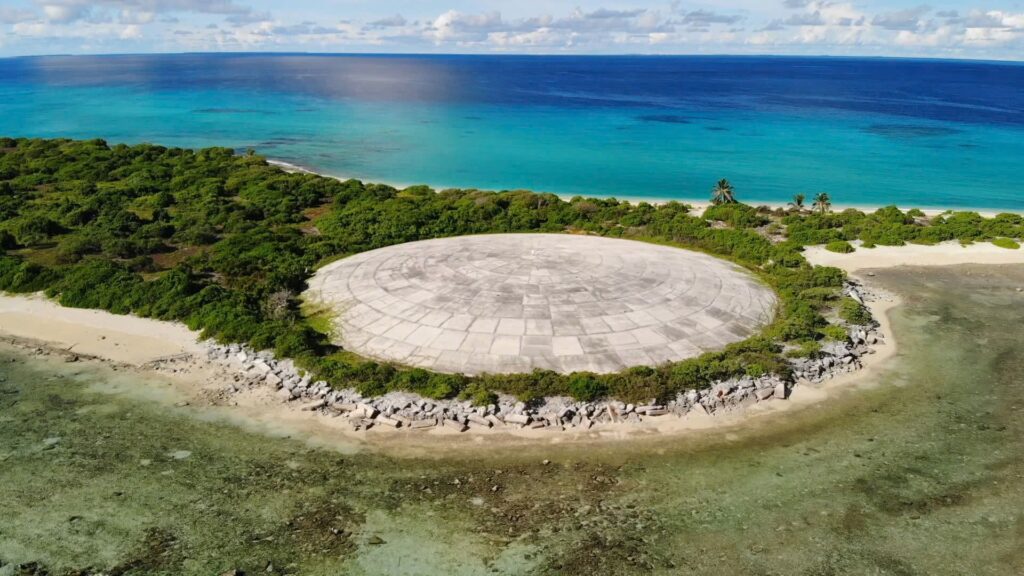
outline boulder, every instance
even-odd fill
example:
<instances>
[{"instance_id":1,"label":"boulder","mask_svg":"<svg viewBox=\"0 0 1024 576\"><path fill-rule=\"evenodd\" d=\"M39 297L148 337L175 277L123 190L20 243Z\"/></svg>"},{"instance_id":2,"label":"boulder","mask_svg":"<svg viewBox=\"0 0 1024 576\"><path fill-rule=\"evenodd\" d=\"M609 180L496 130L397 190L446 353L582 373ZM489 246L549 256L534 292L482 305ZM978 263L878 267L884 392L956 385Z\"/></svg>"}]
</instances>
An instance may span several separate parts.
<instances>
[{"instance_id":1,"label":"boulder","mask_svg":"<svg viewBox=\"0 0 1024 576\"><path fill-rule=\"evenodd\" d=\"M356 407L357 409L362 411L363 416L366 418L371 419L377 416L380 412L375 407L369 404L365 403L358 403Z\"/></svg>"},{"instance_id":2,"label":"boulder","mask_svg":"<svg viewBox=\"0 0 1024 576\"><path fill-rule=\"evenodd\" d=\"M302 410L307 411L312 411L320 409L326 406L326 401L322 400L318 400L306 405L302 407Z\"/></svg>"},{"instance_id":3,"label":"boulder","mask_svg":"<svg viewBox=\"0 0 1024 576\"><path fill-rule=\"evenodd\" d=\"M469 428L462 422L457 420L451 419L445 419L443 422L444 427L453 429L459 432L464 432Z\"/></svg>"},{"instance_id":4,"label":"boulder","mask_svg":"<svg viewBox=\"0 0 1024 576\"><path fill-rule=\"evenodd\" d=\"M782 400L786 399L786 387L784 382L779 382L776 386L773 392L773 397L777 399Z\"/></svg>"},{"instance_id":5,"label":"boulder","mask_svg":"<svg viewBox=\"0 0 1024 576\"><path fill-rule=\"evenodd\" d=\"M489 428L493 425L489 420L484 417L477 414L472 414L468 416L468 421L476 425Z\"/></svg>"},{"instance_id":6,"label":"boulder","mask_svg":"<svg viewBox=\"0 0 1024 576\"><path fill-rule=\"evenodd\" d=\"M504 423L518 424L525 425L530 423L531 419L530 415L520 414L509 414L503 417Z\"/></svg>"}]
</instances>

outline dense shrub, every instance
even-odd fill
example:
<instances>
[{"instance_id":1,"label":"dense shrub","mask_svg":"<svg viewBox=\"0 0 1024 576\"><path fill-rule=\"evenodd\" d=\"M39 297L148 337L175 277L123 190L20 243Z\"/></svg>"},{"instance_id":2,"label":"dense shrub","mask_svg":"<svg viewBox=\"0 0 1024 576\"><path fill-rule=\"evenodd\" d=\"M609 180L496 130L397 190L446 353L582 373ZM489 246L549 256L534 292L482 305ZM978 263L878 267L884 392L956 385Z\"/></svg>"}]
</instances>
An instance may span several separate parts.
<instances>
[{"instance_id":1,"label":"dense shrub","mask_svg":"<svg viewBox=\"0 0 1024 576\"><path fill-rule=\"evenodd\" d=\"M845 321L851 324L861 325L866 324L871 321L871 314L864 306L852 298L846 297L841 300L839 308L839 316Z\"/></svg>"},{"instance_id":2,"label":"dense shrub","mask_svg":"<svg viewBox=\"0 0 1024 576\"><path fill-rule=\"evenodd\" d=\"M994 245L1002 248L1011 249L1020 249L1020 244L1013 240L1008 238L996 238L991 241Z\"/></svg>"},{"instance_id":3,"label":"dense shrub","mask_svg":"<svg viewBox=\"0 0 1024 576\"><path fill-rule=\"evenodd\" d=\"M855 249L849 242L845 241L833 241L826 244L825 248L831 252L840 253L851 253L855 251Z\"/></svg>"},{"instance_id":4,"label":"dense shrub","mask_svg":"<svg viewBox=\"0 0 1024 576\"><path fill-rule=\"evenodd\" d=\"M755 208L748 205L737 203L727 203L709 206L703 213L703 218L707 220L717 221L726 223L735 228L755 228L768 224L770 220Z\"/></svg>"},{"instance_id":5,"label":"dense shrub","mask_svg":"<svg viewBox=\"0 0 1024 576\"><path fill-rule=\"evenodd\" d=\"M571 374L567 380L567 386L569 394L574 398L578 400L588 401L597 399L607 394L607 384L593 374L585 372Z\"/></svg>"}]
</instances>

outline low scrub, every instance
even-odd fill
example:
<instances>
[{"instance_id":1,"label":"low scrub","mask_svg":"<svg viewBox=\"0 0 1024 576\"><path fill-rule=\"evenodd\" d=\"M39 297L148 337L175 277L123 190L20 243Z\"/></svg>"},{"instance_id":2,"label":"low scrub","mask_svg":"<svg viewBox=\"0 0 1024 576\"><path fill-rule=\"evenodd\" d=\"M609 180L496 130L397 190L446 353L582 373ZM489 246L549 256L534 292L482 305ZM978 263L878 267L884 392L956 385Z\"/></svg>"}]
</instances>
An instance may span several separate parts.
<instances>
[{"instance_id":1,"label":"low scrub","mask_svg":"<svg viewBox=\"0 0 1024 576\"><path fill-rule=\"evenodd\" d=\"M829 251L837 253L851 253L855 251L855 248L849 242L845 241L834 241L826 244L825 248Z\"/></svg>"},{"instance_id":2,"label":"low scrub","mask_svg":"<svg viewBox=\"0 0 1024 576\"><path fill-rule=\"evenodd\" d=\"M1014 240L1009 238L996 238L991 241L991 243L998 247L1015 250L1020 248L1020 244Z\"/></svg>"}]
</instances>

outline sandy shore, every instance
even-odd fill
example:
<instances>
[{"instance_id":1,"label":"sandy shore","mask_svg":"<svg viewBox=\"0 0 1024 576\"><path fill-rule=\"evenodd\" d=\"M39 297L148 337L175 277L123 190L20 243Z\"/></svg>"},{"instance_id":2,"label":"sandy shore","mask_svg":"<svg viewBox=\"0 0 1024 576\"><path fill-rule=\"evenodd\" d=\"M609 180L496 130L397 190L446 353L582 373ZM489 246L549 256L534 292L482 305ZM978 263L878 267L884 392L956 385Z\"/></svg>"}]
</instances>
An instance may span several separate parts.
<instances>
[{"instance_id":1,"label":"sandy shore","mask_svg":"<svg viewBox=\"0 0 1024 576\"><path fill-rule=\"evenodd\" d=\"M355 176L321 173L299 165L280 160L268 159L268 163L289 172L298 172L318 175L339 180L357 179L362 181L383 184L399 189L424 183L413 184L364 178ZM699 216L712 205L707 198L673 198L669 199L654 197L614 195L616 199L633 203L645 202L654 205L659 205L674 201L680 202L691 206L693 214ZM884 206L880 205L850 204L838 203L831 206L834 212L852 208L865 212L872 212ZM986 208L961 208L953 210L976 212L987 219L1002 213L1015 211ZM932 206L898 206L903 212L913 208L919 209L927 216L932 217L943 213L948 210ZM789 209L788 202L769 202L749 201L752 206L766 206L772 209ZM603 197L590 194L568 194L552 192L560 198L567 201L576 196L586 196ZM431 184L426 184L436 190L459 187ZM808 209L812 198L807 197ZM534 192L547 193L542 191Z\"/></svg>"},{"instance_id":2,"label":"sandy shore","mask_svg":"<svg viewBox=\"0 0 1024 576\"><path fill-rule=\"evenodd\" d=\"M26 296L0 296L0 333L11 337L43 341L56 348L121 363L138 366L163 358L184 354L196 354L203 351L196 334L183 325L123 315L116 315L101 311L63 307L40 295Z\"/></svg>"},{"instance_id":3,"label":"sandy shore","mask_svg":"<svg viewBox=\"0 0 1024 576\"><path fill-rule=\"evenodd\" d=\"M963 246L957 242L949 242L928 246L921 245L889 246L881 246L869 249L860 247L860 242L853 242L857 248L853 253L845 254L831 252L820 246L807 248L803 254L813 264L817 265L838 267L854 275L861 270L872 268L889 268L901 266L939 266L965 264L1024 264L1024 249L1006 249L984 242Z\"/></svg>"}]
</instances>

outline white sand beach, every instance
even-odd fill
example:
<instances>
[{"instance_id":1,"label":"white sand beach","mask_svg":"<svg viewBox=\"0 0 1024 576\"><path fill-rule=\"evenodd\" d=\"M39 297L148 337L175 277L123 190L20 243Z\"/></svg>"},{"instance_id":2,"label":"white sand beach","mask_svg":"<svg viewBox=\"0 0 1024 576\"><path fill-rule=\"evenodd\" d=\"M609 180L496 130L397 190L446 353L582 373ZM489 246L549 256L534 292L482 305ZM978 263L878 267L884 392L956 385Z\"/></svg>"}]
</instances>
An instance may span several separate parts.
<instances>
[{"instance_id":1,"label":"white sand beach","mask_svg":"<svg viewBox=\"0 0 1024 576\"><path fill-rule=\"evenodd\" d=\"M805 250L804 255L812 264L838 267L852 274L864 269L875 268L889 268L901 266L940 266L964 264L1024 264L1024 249L1008 249L999 247L987 242L974 243L966 246L954 241L931 245L880 246L873 248L862 248L859 241L852 244L857 248L854 252L846 254L831 252L820 246L810 247Z\"/></svg>"},{"instance_id":2,"label":"white sand beach","mask_svg":"<svg viewBox=\"0 0 1024 576\"><path fill-rule=\"evenodd\" d=\"M0 295L0 333L10 337L43 341L56 348L121 363L138 366L163 358L183 354L194 354L202 351L202 346L198 343L197 334L181 324L154 320L125 315L117 315L102 311L63 307L41 295L21 296Z\"/></svg>"},{"instance_id":3,"label":"white sand beach","mask_svg":"<svg viewBox=\"0 0 1024 576\"><path fill-rule=\"evenodd\" d=\"M316 175L341 180L355 179L370 183L384 184L399 189L415 185L421 185L425 183L404 183L347 175L322 173L287 161L271 159L267 159L268 163L278 167L287 172L296 172ZM615 199L632 203L647 203L653 205L660 205L675 201L689 205L692 213L699 216L713 204L705 198L674 198L670 199L655 197L616 195ZM836 212L848 209L854 209L866 212L874 211L884 206L878 205L848 204L839 202L832 204L831 209ZM912 208L919 208L927 217L934 217L950 210L923 206L898 206L901 210L906 211ZM976 209L972 208L958 208L953 211L975 211L983 217L990 218L1009 211L989 208ZM778 209L787 210L790 206L785 202L767 202L749 201L752 206L766 206L774 210ZM589 196L585 194L569 194L539 190L532 190L538 193L551 193L566 201L578 196ZM458 187L426 183L430 187L439 190ZM806 200L808 207L811 201L809 196ZM740 197L740 201L747 201Z\"/></svg>"}]
</instances>

